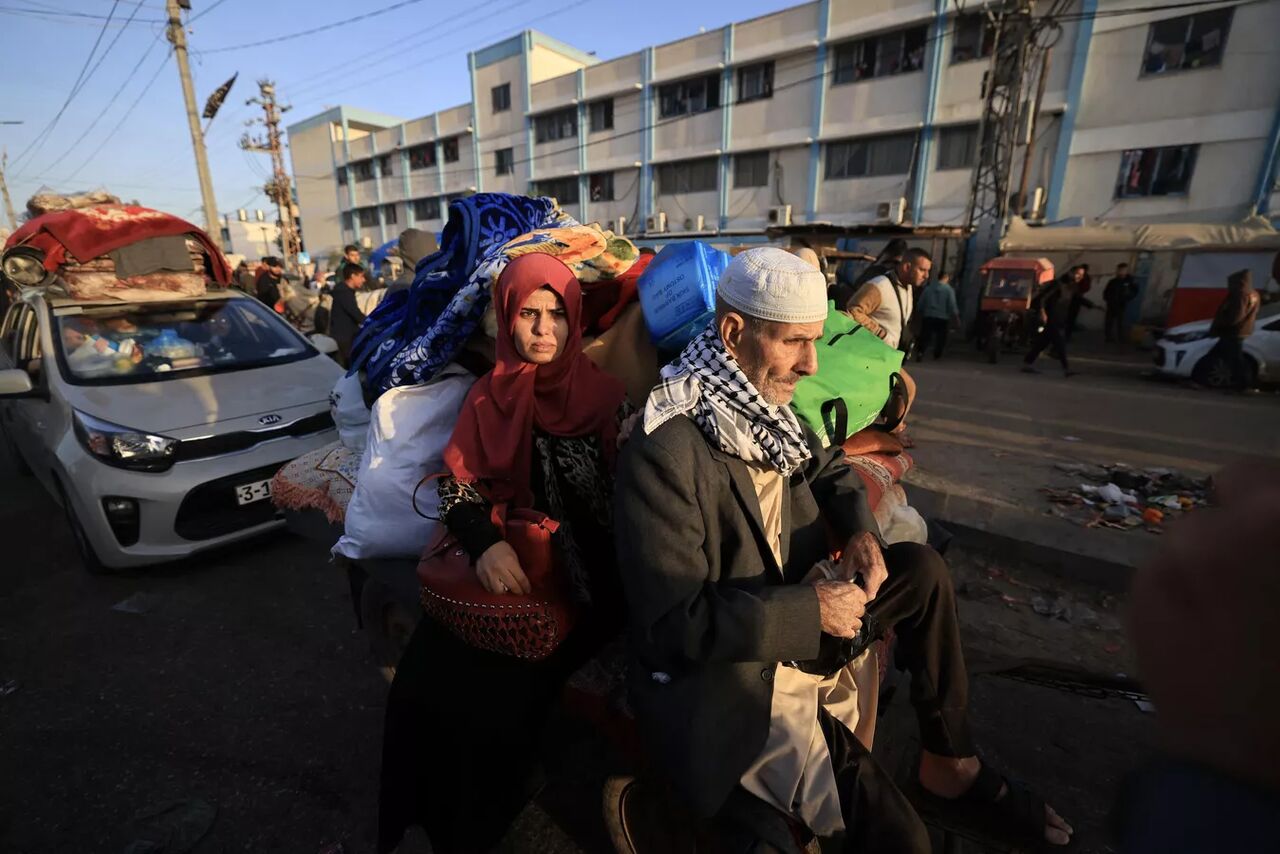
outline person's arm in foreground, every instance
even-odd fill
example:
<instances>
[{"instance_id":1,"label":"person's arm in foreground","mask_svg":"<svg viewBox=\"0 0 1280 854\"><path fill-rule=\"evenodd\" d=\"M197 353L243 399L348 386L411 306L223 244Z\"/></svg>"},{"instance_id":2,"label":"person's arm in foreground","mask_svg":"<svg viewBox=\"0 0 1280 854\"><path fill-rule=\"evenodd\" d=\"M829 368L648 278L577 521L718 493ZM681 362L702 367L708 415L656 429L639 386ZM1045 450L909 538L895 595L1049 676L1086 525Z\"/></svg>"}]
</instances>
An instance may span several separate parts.
<instances>
[{"instance_id":1,"label":"person's arm in foreground","mask_svg":"<svg viewBox=\"0 0 1280 854\"><path fill-rule=\"evenodd\" d=\"M1199 510L1180 521L1163 540L1160 555L1138 573L1134 581L1131 630L1141 677L1155 704L1159 741L1166 758L1133 781L1120 806L1122 849L1129 854L1277 851L1276 821L1280 813L1280 732L1274 713L1280 705L1280 648L1275 631L1275 605L1280 599L1280 561L1277 557L1275 531L1280 528L1280 467L1270 464L1233 467L1214 480L1223 506Z\"/></svg>"},{"instance_id":2,"label":"person's arm in foreground","mask_svg":"<svg viewBox=\"0 0 1280 854\"><path fill-rule=\"evenodd\" d=\"M814 454L807 467L806 476L824 519L832 528L839 542L845 543L841 560L842 576L851 580L858 572L863 574L868 601L874 598L888 574L882 552L884 544L878 525L868 503L862 479L846 461L843 449L836 446L821 450L812 439L809 445Z\"/></svg>"},{"instance_id":3,"label":"person's arm in foreground","mask_svg":"<svg viewBox=\"0 0 1280 854\"><path fill-rule=\"evenodd\" d=\"M846 309L855 321L882 339L886 336L887 332L871 316L879 307L881 303L881 294L876 285L871 282L867 282L860 287L849 302Z\"/></svg>"}]
</instances>

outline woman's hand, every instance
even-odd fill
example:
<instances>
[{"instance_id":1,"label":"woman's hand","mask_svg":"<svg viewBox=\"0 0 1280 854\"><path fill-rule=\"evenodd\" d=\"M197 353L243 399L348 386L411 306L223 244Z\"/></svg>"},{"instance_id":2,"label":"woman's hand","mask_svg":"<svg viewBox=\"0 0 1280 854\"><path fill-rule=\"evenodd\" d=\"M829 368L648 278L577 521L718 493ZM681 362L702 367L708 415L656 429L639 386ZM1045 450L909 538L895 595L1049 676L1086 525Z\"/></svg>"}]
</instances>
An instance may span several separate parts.
<instances>
[{"instance_id":1,"label":"woman's hand","mask_svg":"<svg viewBox=\"0 0 1280 854\"><path fill-rule=\"evenodd\" d=\"M499 594L508 593L520 595L528 595L532 592L530 582L520 566L518 558L511 546L506 541L500 541L487 549L476 563L476 573L483 587L491 593Z\"/></svg>"},{"instance_id":2,"label":"woman's hand","mask_svg":"<svg viewBox=\"0 0 1280 854\"><path fill-rule=\"evenodd\" d=\"M616 447L620 450L627 441L643 413L640 411L636 411L629 416L621 423L616 443Z\"/></svg>"}]
</instances>

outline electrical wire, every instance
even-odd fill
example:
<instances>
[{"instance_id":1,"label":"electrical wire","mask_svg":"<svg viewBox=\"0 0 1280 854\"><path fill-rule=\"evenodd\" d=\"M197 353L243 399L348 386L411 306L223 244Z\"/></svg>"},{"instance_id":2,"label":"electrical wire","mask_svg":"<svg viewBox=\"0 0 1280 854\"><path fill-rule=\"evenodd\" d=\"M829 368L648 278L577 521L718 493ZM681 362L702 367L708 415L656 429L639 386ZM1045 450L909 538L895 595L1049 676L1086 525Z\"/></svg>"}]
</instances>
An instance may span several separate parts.
<instances>
[{"instance_id":1,"label":"electrical wire","mask_svg":"<svg viewBox=\"0 0 1280 854\"><path fill-rule=\"evenodd\" d=\"M261 46L277 44L344 26L374 17L379 16L397 9L423 2L423 0L401 0L388 6L345 19L305 30L248 43L206 49L201 52L208 54L227 52L248 49Z\"/></svg>"},{"instance_id":2,"label":"electrical wire","mask_svg":"<svg viewBox=\"0 0 1280 854\"><path fill-rule=\"evenodd\" d=\"M63 103L49 123L15 159L13 163L16 170L20 162L40 143L49 136L77 93L82 82L86 80L86 73L107 30L107 26L110 22L121 0L114 0L110 12L99 31L98 35L70 90Z\"/></svg>"},{"instance_id":3,"label":"electrical wire","mask_svg":"<svg viewBox=\"0 0 1280 854\"><path fill-rule=\"evenodd\" d=\"M171 48L164 57L145 86L111 131L104 135L102 141L79 166L68 176L67 181L74 180L105 147L107 143L114 140L116 134L141 102L158 78L161 72L167 65L173 52Z\"/></svg>"}]
</instances>

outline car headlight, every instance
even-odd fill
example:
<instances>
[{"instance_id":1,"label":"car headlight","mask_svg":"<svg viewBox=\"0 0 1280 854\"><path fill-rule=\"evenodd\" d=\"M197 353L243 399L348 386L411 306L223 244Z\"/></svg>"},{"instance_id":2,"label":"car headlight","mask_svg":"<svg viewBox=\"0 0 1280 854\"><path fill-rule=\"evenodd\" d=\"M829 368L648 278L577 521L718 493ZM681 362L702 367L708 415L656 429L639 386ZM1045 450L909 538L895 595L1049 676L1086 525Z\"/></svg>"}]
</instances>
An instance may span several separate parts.
<instances>
[{"instance_id":1,"label":"car headlight","mask_svg":"<svg viewBox=\"0 0 1280 854\"><path fill-rule=\"evenodd\" d=\"M6 278L19 285L29 287L39 285L45 281L50 275L43 265L44 253L30 246L17 246L5 253L2 263L3 272Z\"/></svg>"},{"instance_id":2,"label":"car headlight","mask_svg":"<svg viewBox=\"0 0 1280 854\"><path fill-rule=\"evenodd\" d=\"M103 462L117 467L141 471L156 472L168 470L173 464L179 440L168 437L147 433L98 419L79 411L74 411L74 427L77 438L88 452Z\"/></svg>"},{"instance_id":3,"label":"car headlight","mask_svg":"<svg viewBox=\"0 0 1280 854\"><path fill-rule=\"evenodd\" d=\"M1208 331L1195 331L1163 336L1161 340L1174 344L1184 344L1204 339L1209 337Z\"/></svg>"}]
</instances>

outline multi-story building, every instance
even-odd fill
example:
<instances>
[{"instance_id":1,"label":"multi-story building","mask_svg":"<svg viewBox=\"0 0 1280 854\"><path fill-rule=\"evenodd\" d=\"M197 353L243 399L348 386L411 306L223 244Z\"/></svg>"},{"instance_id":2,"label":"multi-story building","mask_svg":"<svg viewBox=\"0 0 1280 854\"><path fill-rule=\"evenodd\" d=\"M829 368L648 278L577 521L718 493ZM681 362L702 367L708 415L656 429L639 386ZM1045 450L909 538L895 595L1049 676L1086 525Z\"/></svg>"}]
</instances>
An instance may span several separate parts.
<instances>
[{"instance_id":1,"label":"multi-story building","mask_svg":"<svg viewBox=\"0 0 1280 854\"><path fill-rule=\"evenodd\" d=\"M992 30L976 2L959 14L949 0L818 0L605 61L534 31L525 32L468 56L473 102L410 120L338 106L288 128L306 240L315 255L367 238L376 245L408 226L440 230L451 198L476 191L552 194L573 216L642 237L687 233L734 235L743 240L777 222L961 224L970 189ZM1132 0L1078 0L1060 19L1025 172L1026 206L1047 220L1227 220L1270 208L1275 194L1277 143L1280 139L1280 55L1272 43L1280 27L1280 1L1238 0L1134 13ZM1024 174L1021 154L1014 165L1015 190Z\"/></svg>"},{"instance_id":2,"label":"multi-story building","mask_svg":"<svg viewBox=\"0 0 1280 854\"><path fill-rule=\"evenodd\" d=\"M275 219L273 209L270 220L263 210L249 211L241 210L234 214L225 214L220 229L220 235L224 252L243 256L250 261L269 256L277 256L281 255L280 238L280 229Z\"/></svg>"}]
</instances>

